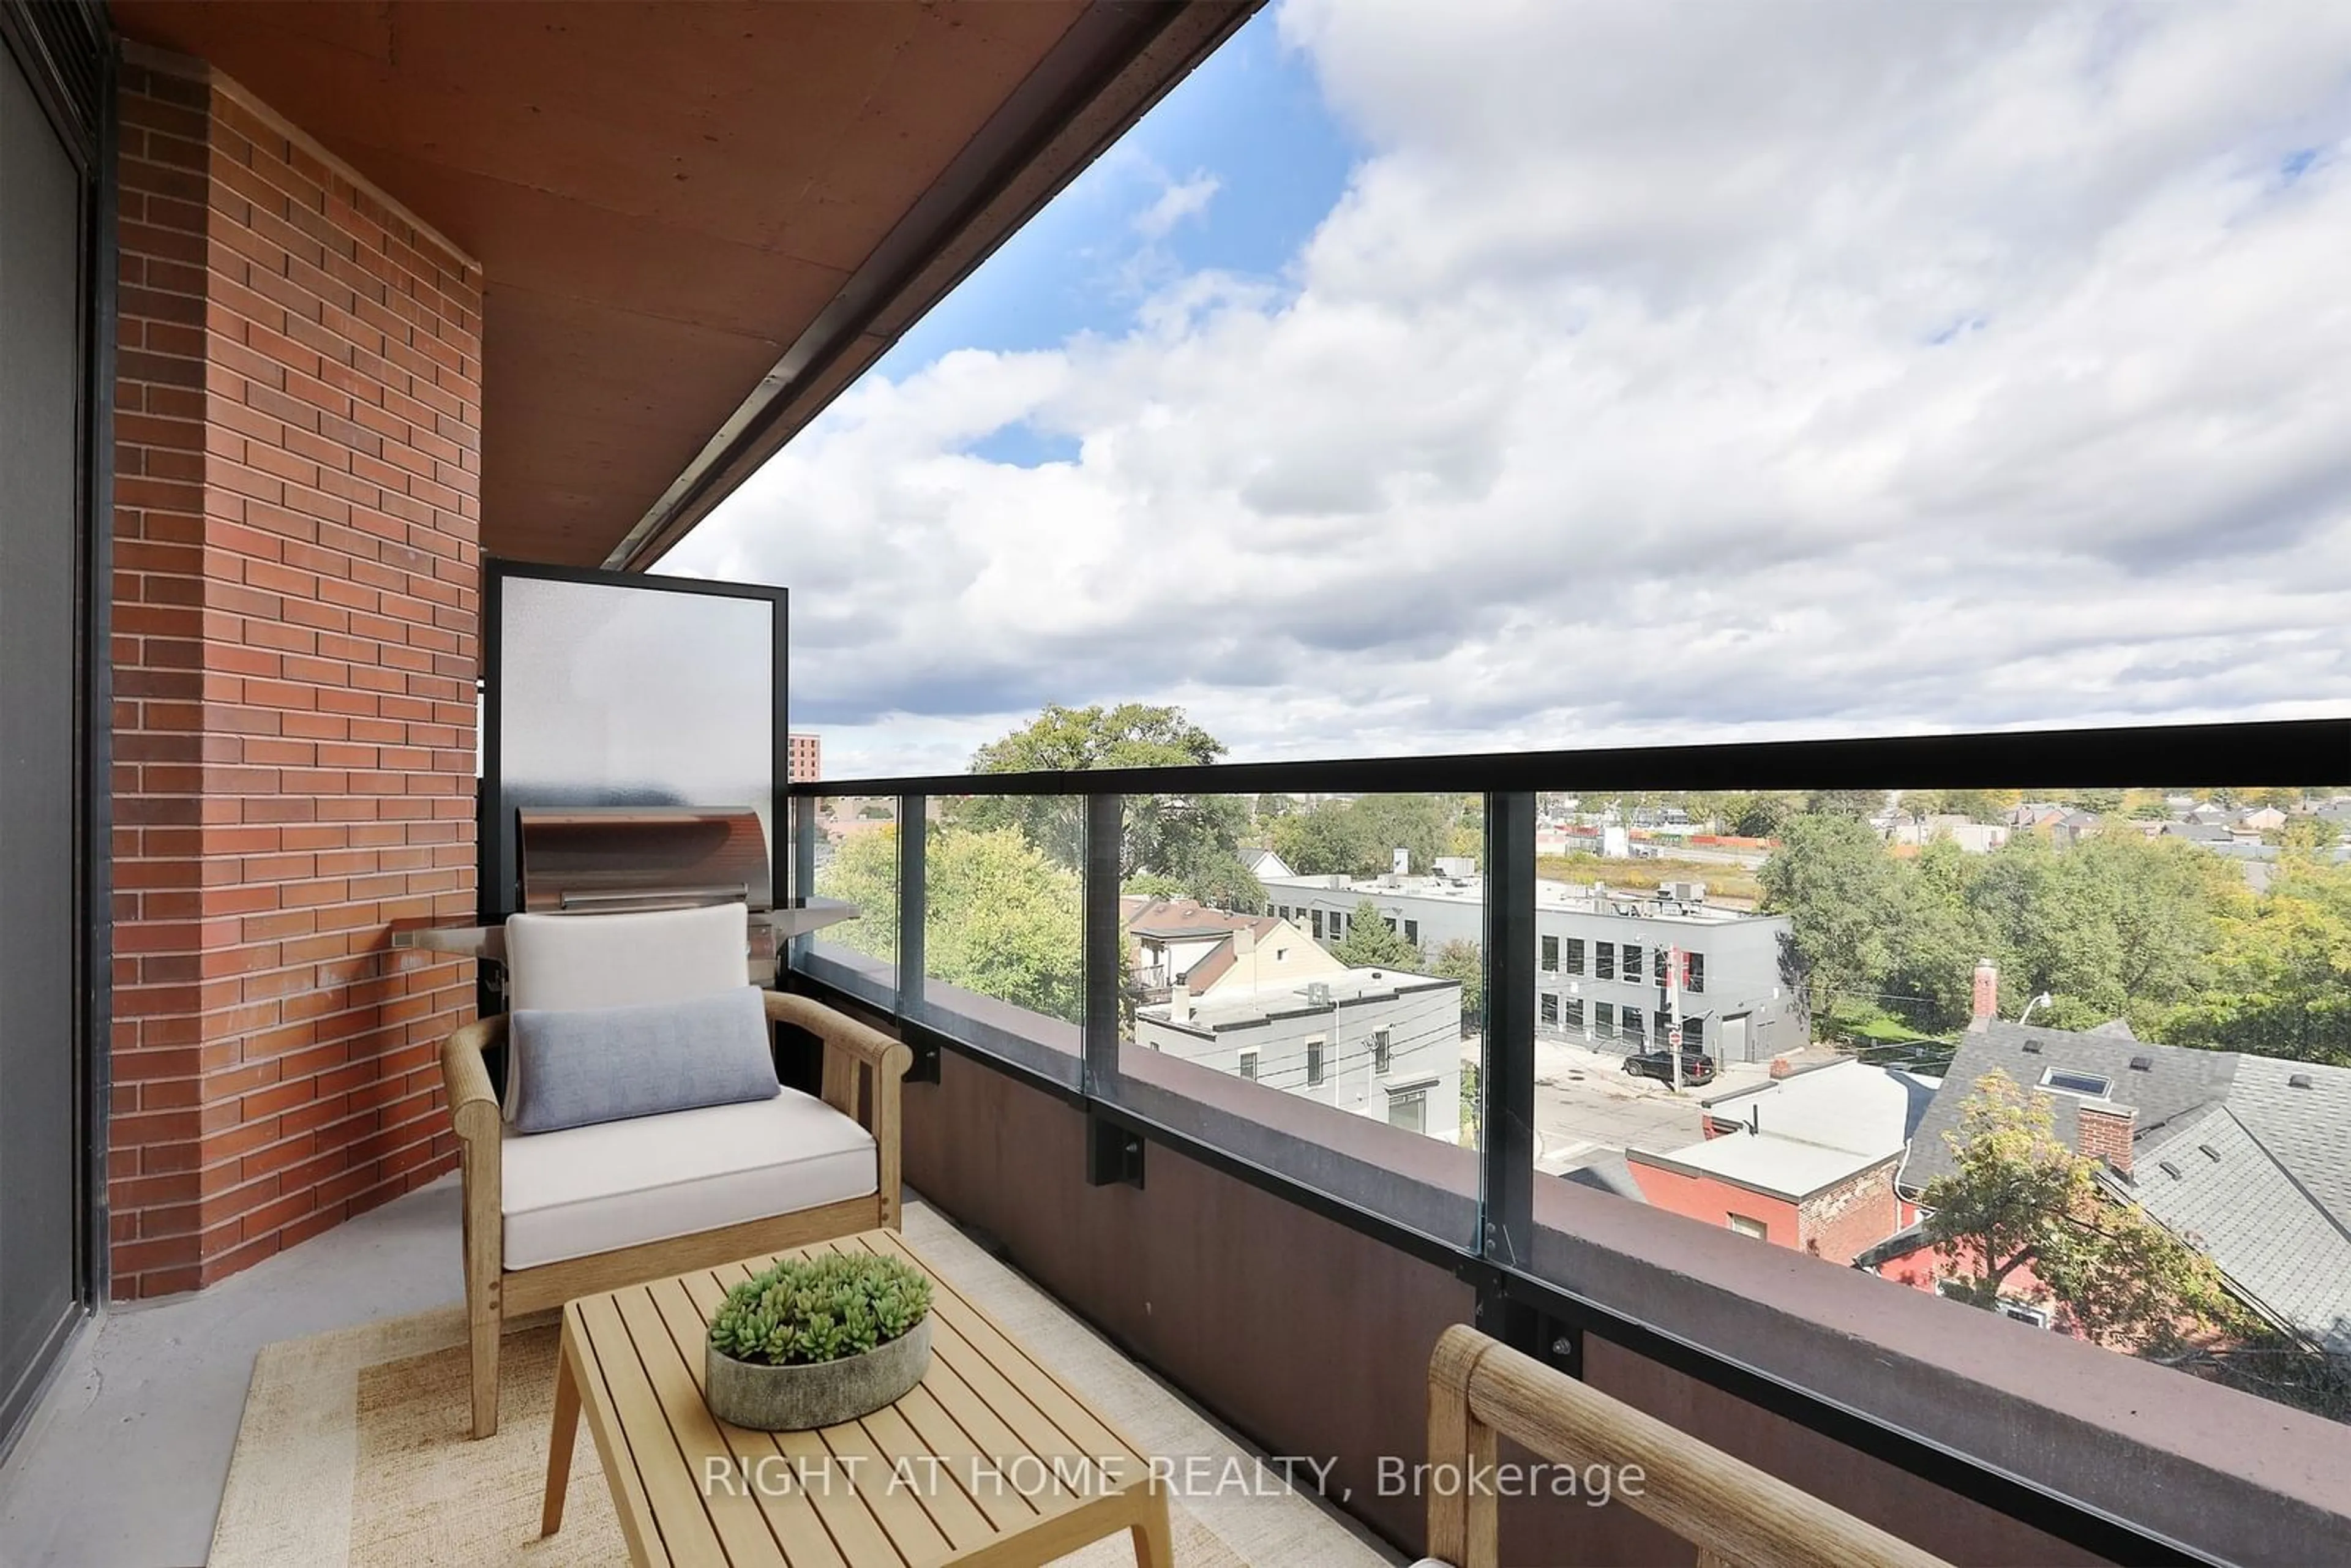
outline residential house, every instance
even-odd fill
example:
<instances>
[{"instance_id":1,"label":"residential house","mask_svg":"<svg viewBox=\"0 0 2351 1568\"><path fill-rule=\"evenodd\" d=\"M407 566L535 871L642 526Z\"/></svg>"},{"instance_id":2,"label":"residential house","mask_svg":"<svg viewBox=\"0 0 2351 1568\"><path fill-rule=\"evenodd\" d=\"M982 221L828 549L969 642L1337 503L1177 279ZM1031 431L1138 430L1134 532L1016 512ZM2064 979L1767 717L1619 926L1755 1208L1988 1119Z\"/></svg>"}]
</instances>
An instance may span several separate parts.
<instances>
[{"instance_id":1,"label":"residential house","mask_svg":"<svg viewBox=\"0 0 2351 1568\"><path fill-rule=\"evenodd\" d=\"M1243 847L1237 852L1244 869L1261 882L1269 878L1286 877L1295 874L1274 850L1263 847Z\"/></svg>"},{"instance_id":2,"label":"residential house","mask_svg":"<svg viewBox=\"0 0 2351 1568\"><path fill-rule=\"evenodd\" d=\"M1416 1133L1453 1141L1460 1128L1461 989L1458 981L1394 970L1331 965L1323 978L1302 982L1270 976L1249 983L1239 967L1207 976L1213 958L1192 971L1204 983L1196 998L1179 981L1165 1003L1144 1007L1135 1017L1135 1041L1144 1047Z\"/></svg>"},{"instance_id":3,"label":"residential house","mask_svg":"<svg viewBox=\"0 0 2351 1568\"><path fill-rule=\"evenodd\" d=\"M1702 1114L1702 1141L1661 1155L1632 1148L1624 1155L1629 1176L1650 1205L1843 1264L1911 1223L1916 1207L1896 1191L1895 1177L1912 1135L1940 1082L1933 1078L1847 1060L1709 1100Z\"/></svg>"},{"instance_id":4,"label":"residential house","mask_svg":"<svg viewBox=\"0 0 2351 1568\"><path fill-rule=\"evenodd\" d=\"M1951 841L1967 853L1987 853L2006 844L2013 830L2005 823L1980 823L1962 815L1946 813L1931 816L1923 822L1899 817L1891 828L1891 842L1897 846L1923 846L1943 839Z\"/></svg>"},{"instance_id":5,"label":"residential house","mask_svg":"<svg viewBox=\"0 0 2351 1568\"><path fill-rule=\"evenodd\" d=\"M1999 1071L2040 1096L2051 1110L2054 1134L2070 1147L2102 1160L2112 1189L2209 1256L2236 1293L2271 1322L2335 1354L2351 1353L2351 1069L2236 1052L2187 1049L2133 1040L2126 1033L2063 1031L2001 1021L1966 1037L1925 1114L1896 1185L1907 1201L1921 1202L1931 1181L1955 1168L1954 1139L1965 1101L1983 1077ZM1865 1267L1929 1290L1956 1269L1914 1231L1864 1255Z\"/></svg>"},{"instance_id":6,"label":"residential house","mask_svg":"<svg viewBox=\"0 0 2351 1568\"><path fill-rule=\"evenodd\" d=\"M1222 987L1244 988L1269 984L1293 984L1343 974L1346 967L1296 927L1279 918L1220 911L1191 900L1127 897L1121 900L1122 922L1131 941L1134 981L1147 1001L1166 1001L1174 987L1186 988L1196 998Z\"/></svg>"},{"instance_id":7,"label":"residential house","mask_svg":"<svg viewBox=\"0 0 2351 1568\"><path fill-rule=\"evenodd\" d=\"M2007 819L2009 825L2018 830L2026 831L2054 826L2070 814L2070 809L2058 803L2044 801L2023 802L2010 810Z\"/></svg>"}]
</instances>

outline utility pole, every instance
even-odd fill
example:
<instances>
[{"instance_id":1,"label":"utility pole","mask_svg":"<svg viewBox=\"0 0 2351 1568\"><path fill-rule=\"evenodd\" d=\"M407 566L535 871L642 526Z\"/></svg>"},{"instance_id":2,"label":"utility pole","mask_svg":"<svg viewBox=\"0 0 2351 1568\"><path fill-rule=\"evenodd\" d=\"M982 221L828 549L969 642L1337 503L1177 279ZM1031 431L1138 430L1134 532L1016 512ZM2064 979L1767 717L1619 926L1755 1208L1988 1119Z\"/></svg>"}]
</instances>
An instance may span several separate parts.
<instances>
[{"instance_id":1,"label":"utility pole","mask_svg":"<svg viewBox=\"0 0 2351 1568\"><path fill-rule=\"evenodd\" d=\"M1667 962L1666 988L1668 1003L1669 1025L1667 1042L1669 1054L1673 1087L1677 1092L1682 1086L1682 1020L1680 1006L1680 977L1681 949L1677 946L1668 946L1665 955Z\"/></svg>"}]
</instances>

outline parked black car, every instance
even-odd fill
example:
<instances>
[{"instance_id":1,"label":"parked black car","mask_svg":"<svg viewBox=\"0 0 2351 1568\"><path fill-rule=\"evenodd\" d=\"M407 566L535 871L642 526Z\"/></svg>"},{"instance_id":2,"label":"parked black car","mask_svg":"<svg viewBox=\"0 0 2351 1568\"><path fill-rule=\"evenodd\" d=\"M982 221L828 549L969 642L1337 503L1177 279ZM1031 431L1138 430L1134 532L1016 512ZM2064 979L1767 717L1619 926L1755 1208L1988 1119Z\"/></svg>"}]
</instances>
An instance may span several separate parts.
<instances>
[{"instance_id":1,"label":"parked black car","mask_svg":"<svg viewBox=\"0 0 2351 1568\"><path fill-rule=\"evenodd\" d=\"M1627 1074L1650 1077L1669 1083L1674 1081L1669 1051L1660 1050L1629 1055L1624 1060L1623 1070ZM1681 1052L1681 1082L1687 1085L1701 1085L1711 1082L1717 1074L1717 1065L1713 1058L1703 1053L1686 1050Z\"/></svg>"}]
</instances>

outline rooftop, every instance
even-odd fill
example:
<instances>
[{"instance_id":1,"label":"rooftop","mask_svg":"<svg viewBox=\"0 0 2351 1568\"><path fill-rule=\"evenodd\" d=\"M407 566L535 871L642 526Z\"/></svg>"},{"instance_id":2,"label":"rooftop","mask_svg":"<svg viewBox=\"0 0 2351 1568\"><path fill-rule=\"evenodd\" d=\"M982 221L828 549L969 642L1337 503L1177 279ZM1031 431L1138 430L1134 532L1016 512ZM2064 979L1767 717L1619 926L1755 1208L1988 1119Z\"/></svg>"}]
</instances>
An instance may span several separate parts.
<instances>
[{"instance_id":1,"label":"rooftop","mask_svg":"<svg viewBox=\"0 0 2351 1568\"><path fill-rule=\"evenodd\" d=\"M1625 1157L1633 1163L1687 1173L1708 1175L1792 1201L1801 1200L1896 1157L1899 1149L1866 1153L1772 1135L1750 1135L1734 1133L1696 1143L1664 1155L1634 1149Z\"/></svg>"},{"instance_id":2,"label":"rooftop","mask_svg":"<svg viewBox=\"0 0 2351 1568\"><path fill-rule=\"evenodd\" d=\"M1733 1123L1759 1127L1765 1140L1791 1140L1875 1157L1902 1150L1915 1135L1942 1079L1853 1061L1843 1061L1705 1101L1706 1112L1719 1124Z\"/></svg>"},{"instance_id":3,"label":"rooftop","mask_svg":"<svg viewBox=\"0 0 2351 1568\"><path fill-rule=\"evenodd\" d=\"M1538 909L1593 914L1612 914L1692 925L1724 925L1774 917L1693 900L1686 901L1651 893L1541 879L1534 884ZM1412 897L1481 907L1487 899L1483 876L1475 873L1458 877L1384 874L1372 877L1296 874L1261 878L1264 886L1368 898Z\"/></svg>"}]
</instances>

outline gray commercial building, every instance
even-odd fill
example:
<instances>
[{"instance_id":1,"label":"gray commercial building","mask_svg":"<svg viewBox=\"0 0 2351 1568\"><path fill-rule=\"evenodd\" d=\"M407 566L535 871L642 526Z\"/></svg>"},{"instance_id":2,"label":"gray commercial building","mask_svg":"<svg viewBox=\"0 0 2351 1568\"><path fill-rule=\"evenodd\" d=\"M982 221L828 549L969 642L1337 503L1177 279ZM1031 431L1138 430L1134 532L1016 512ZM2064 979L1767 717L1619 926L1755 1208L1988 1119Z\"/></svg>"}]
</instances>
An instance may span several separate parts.
<instances>
[{"instance_id":1,"label":"gray commercial building","mask_svg":"<svg viewBox=\"0 0 2351 1568\"><path fill-rule=\"evenodd\" d=\"M1456 981L1398 971L1353 967L1304 984L1277 981L1245 988L1224 988L1194 1002L1179 985L1170 1003L1138 1009L1135 1040L1148 1048L1416 1133L1452 1141L1458 1136L1461 1055L1461 989Z\"/></svg>"},{"instance_id":2,"label":"gray commercial building","mask_svg":"<svg viewBox=\"0 0 2351 1568\"><path fill-rule=\"evenodd\" d=\"M1757 1061L1809 1044L1809 1020L1801 997L1782 974L1782 949L1792 929L1787 917L1728 910L1705 903L1702 885L1676 883L1656 895L1543 880L1537 883L1538 1033L1627 1051L1658 1048L1678 1017L1685 1046L1704 1049L1724 1061ZM1329 944L1342 940L1361 903L1368 900L1389 925L1432 956L1449 941L1484 942L1483 878L1460 867L1452 875L1307 876L1268 866L1259 873L1270 912Z\"/></svg>"}]
</instances>

